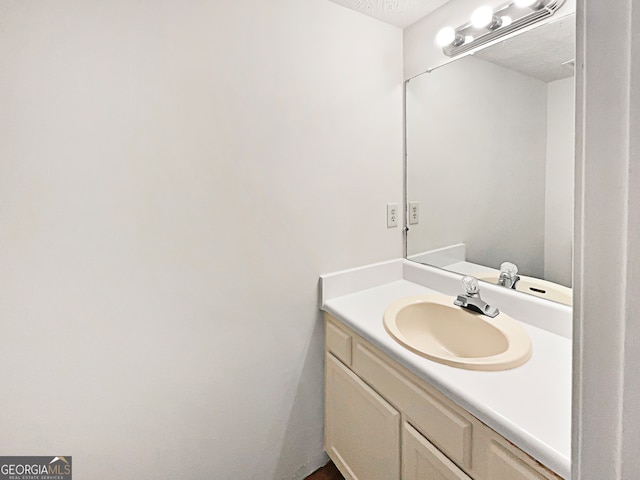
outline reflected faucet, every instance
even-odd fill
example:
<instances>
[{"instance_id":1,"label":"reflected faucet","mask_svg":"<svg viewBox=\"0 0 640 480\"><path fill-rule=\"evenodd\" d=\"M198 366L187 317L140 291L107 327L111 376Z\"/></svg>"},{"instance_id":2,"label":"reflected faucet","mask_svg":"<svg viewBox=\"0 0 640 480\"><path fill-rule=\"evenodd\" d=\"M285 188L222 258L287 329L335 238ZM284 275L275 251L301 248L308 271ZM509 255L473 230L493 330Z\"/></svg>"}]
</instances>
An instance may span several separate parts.
<instances>
[{"instance_id":1,"label":"reflected faucet","mask_svg":"<svg viewBox=\"0 0 640 480\"><path fill-rule=\"evenodd\" d=\"M497 308L488 304L481 299L478 281L475 277L469 276L463 277L461 282L466 294L458 295L454 303L454 305L471 310L475 312L480 313L492 318L496 317L500 312Z\"/></svg>"},{"instance_id":2,"label":"reflected faucet","mask_svg":"<svg viewBox=\"0 0 640 480\"><path fill-rule=\"evenodd\" d=\"M501 265L501 270L500 275L498 281L498 285L508 288L512 289L516 289L516 284L521 278L517 275L518 269L516 265L510 262L503 262Z\"/></svg>"}]
</instances>

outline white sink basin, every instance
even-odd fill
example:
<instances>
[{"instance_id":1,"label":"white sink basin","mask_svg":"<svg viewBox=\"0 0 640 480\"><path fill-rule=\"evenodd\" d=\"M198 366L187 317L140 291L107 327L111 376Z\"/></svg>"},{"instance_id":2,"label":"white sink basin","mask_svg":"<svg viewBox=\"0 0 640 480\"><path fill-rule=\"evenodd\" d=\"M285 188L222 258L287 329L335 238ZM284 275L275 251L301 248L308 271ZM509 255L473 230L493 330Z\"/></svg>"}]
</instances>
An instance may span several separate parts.
<instances>
[{"instance_id":1,"label":"white sink basin","mask_svg":"<svg viewBox=\"0 0 640 480\"><path fill-rule=\"evenodd\" d=\"M438 294L431 294L403 298L391 304L384 313L384 324L387 331L397 342L417 354L437 362L460 368L475 370L504 370L514 368L523 364L531 357L531 344L527 333L518 322L504 313L492 318L453 305L454 298Z\"/></svg>"},{"instance_id":2,"label":"white sink basin","mask_svg":"<svg viewBox=\"0 0 640 480\"><path fill-rule=\"evenodd\" d=\"M555 283L533 277L521 276L519 281L516 284L515 290L571 306L572 304L572 289ZM476 276L477 279L490 283L498 284L499 274L481 274Z\"/></svg>"}]
</instances>

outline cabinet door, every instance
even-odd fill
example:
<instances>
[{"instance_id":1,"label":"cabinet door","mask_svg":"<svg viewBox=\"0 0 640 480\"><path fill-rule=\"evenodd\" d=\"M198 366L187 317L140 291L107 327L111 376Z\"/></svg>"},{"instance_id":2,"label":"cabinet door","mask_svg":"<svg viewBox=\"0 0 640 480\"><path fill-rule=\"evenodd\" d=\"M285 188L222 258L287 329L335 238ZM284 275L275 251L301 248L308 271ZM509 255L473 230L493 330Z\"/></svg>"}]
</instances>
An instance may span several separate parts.
<instances>
[{"instance_id":1,"label":"cabinet door","mask_svg":"<svg viewBox=\"0 0 640 480\"><path fill-rule=\"evenodd\" d=\"M330 457L348 480L400 480L400 414L381 397L328 352L326 356L325 413L325 448Z\"/></svg>"},{"instance_id":2,"label":"cabinet door","mask_svg":"<svg viewBox=\"0 0 640 480\"><path fill-rule=\"evenodd\" d=\"M405 422L403 426L402 437L402 480L473 480L461 470L416 430L412 426Z\"/></svg>"}]
</instances>

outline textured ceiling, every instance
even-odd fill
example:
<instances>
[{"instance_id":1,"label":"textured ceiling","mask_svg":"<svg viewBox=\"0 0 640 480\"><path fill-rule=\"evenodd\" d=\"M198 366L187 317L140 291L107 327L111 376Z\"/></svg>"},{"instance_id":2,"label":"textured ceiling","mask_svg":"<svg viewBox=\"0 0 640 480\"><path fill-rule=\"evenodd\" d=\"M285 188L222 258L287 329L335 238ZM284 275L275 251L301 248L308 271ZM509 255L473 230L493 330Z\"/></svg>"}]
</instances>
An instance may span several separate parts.
<instances>
[{"instance_id":1,"label":"textured ceiling","mask_svg":"<svg viewBox=\"0 0 640 480\"><path fill-rule=\"evenodd\" d=\"M574 75L573 69L568 67L566 63L575 59L575 15L569 15L558 20L544 24L514 37L479 51L473 54L477 57L547 82L569 77Z\"/></svg>"},{"instance_id":2,"label":"textured ceiling","mask_svg":"<svg viewBox=\"0 0 640 480\"><path fill-rule=\"evenodd\" d=\"M449 0L329 0L333 2L400 28L404 28L414 23L444 4Z\"/></svg>"}]
</instances>

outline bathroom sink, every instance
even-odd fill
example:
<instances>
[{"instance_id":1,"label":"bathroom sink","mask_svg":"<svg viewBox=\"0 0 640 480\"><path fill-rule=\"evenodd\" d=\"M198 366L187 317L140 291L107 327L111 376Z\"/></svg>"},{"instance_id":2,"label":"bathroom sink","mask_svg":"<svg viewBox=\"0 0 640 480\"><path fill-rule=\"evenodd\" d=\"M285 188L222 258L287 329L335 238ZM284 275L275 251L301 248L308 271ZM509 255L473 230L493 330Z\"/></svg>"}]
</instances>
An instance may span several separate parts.
<instances>
[{"instance_id":1,"label":"bathroom sink","mask_svg":"<svg viewBox=\"0 0 640 480\"><path fill-rule=\"evenodd\" d=\"M531 356L531 344L528 334L518 322L504 313L499 313L496 317L492 318L453 305L454 298L438 294L427 294L400 299L389 306L384 314L384 325L388 333L399 343L413 352L434 361L456 367L473 370L504 370L517 367L525 363Z\"/></svg>"},{"instance_id":2,"label":"bathroom sink","mask_svg":"<svg viewBox=\"0 0 640 480\"><path fill-rule=\"evenodd\" d=\"M515 290L550 300L568 305L572 305L572 289L555 283L535 278L535 277L520 276L520 280L516 284ZM490 283L498 284L499 273L495 274L481 274L476 276L477 279Z\"/></svg>"}]
</instances>

